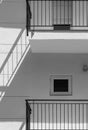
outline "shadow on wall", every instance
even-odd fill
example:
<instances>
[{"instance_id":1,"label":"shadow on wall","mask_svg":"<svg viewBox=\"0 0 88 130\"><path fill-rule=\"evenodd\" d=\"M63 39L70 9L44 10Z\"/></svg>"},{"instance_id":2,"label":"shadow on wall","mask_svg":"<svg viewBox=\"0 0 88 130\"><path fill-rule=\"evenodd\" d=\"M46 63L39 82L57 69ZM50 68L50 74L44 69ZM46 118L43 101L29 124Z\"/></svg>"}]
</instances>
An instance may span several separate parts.
<instances>
[{"instance_id":1,"label":"shadow on wall","mask_svg":"<svg viewBox=\"0 0 88 130\"><path fill-rule=\"evenodd\" d=\"M17 119L0 119L0 130L6 130L4 129L9 130L13 130L11 129L16 130L25 130L26 126L25 122L20 119L19 120Z\"/></svg>"},{"instance_id":2,"label":"shadow on wall","mask_svg":"<svg viewBox=\"0 0 88 130\"><path fill-rule=\"evenodd\" d=\"M3 95L5 95L6 88L9 80L11 79L11 76L15 70L17 65L21 58L19 55L23 53L22 52L26 51L25 50L26 43L25 42L25 38L26 32L23 34L24 31L26 26L26 4L25 0L2 0L2 3L0 3L0 102L2 99ZM18 59L16 59L16 48L17 48L19 52ZM7 66L9 66L8 69L7 71ZM23 42L21 41L22 39L23 41ZM14 60L15 64L13 62ZM23 50L20 49L22 48Z\"/></svg>"},{"instance_id":3,"label":"shadow on wall","mask_svg":"<svg viewBox=\"0 0 88 130\"><path fill-rule=\"evenodd\" d=\"M0 51L0 59L3 61L1 65L0 66L0 91L2 94L2 90L3 86L5 87L9 86L18 69L20 65L19 65L22 60L23 62L23 58L24 59L26 54L24 53L26 53L28 49L27 49L29 44L26 44L30 42L27 42L26 33L26 32L25 28L19 29L14 29L0 28L0 33L2 37L1 36L0 43L1 48ZM0 96L2 96L1 94Z\"/></svg>"}]
</instances>

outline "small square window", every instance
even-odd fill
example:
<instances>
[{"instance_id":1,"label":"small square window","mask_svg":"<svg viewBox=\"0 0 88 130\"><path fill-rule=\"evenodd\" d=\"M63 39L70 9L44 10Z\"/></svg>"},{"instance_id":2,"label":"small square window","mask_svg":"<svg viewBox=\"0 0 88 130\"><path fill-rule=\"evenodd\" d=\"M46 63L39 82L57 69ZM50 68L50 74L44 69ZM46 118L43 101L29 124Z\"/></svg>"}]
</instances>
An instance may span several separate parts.
<instances>
[{"instance_id":1,"label":"small square window","mask_svg":"<svg viewBox=\"0 0 88 130\"><path fill-rule=\"evenodd\" d=\"M57 96L61 95L59 96L64 95L72 95L72 76L70 75L51 75L50 78L50 95L53 96L53 95Z\"/></svg>"}]
</instances>

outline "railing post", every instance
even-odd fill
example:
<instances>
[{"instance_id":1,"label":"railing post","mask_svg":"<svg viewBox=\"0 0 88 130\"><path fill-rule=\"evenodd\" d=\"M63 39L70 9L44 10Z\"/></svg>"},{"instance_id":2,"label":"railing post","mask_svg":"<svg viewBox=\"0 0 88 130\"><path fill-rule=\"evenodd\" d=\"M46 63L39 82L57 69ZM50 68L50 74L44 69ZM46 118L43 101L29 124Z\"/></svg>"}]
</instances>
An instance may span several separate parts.
<instances>
[{"instance_id":1,"label":"railing post","mask_svg":"<svg viewBox=\"0 0 88 130\"><path fill-rule=\"evenodd\" d=\"M26 103L26 130L30 130L30 120L31 108L27 100Z\"/></svg>"},{"instance_id":2,"label":"railing post","mask_svg":"<svg viewBox=\"0 0 88 130\"><path fill-rule=\"evenodd\" d=\"M27 37L28 35L28 4L27 0L26 1L26 25Z\"/></svg>"},{"instance_id":3,"label":"railing post","mask_svg":"<svg viewBox=\"0 0 88 130\"><path fill-rule=\"evenodd\" d=\"M26 25L27 35L28 37L28 32L30 28L32 15L29 3L28 4L28 0L26 0Z\"/></svg>"}]
</instances>

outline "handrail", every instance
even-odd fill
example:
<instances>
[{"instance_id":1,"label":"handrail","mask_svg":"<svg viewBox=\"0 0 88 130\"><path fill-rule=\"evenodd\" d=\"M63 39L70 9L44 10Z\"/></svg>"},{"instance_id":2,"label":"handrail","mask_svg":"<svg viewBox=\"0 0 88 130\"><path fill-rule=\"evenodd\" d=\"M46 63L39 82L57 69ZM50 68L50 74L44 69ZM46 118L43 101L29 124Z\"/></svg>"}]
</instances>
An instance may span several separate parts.
<instances>
[{"instance_id":1,"label":"handrail","mask_svg":"<svg viewBox=\"0 0 88 130\"><path fill-rule=\"evenodd\" d=\"M33 101L88 101L88 99L25 99L26 102Z\"/></svg>"}]
</instances>

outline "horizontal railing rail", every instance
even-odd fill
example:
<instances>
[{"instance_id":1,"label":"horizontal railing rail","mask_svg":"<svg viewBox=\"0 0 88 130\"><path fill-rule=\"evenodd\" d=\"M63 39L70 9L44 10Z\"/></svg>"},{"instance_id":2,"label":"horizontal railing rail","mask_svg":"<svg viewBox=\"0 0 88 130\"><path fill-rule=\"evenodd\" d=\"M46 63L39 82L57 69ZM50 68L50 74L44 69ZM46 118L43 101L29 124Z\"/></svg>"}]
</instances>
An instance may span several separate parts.
<instances>
[{"instance_id":1,"label":"horizontal railing rail","mask_svg":"<svg viewBox=\"0 0 88 130\"><path fill-rule=\"evenodd\" d=\"M87 9L88 9L87 3L88 1L86 0L26 0L27 14L27 31L49 31L47 30L53 31L70 30L83 30L87 31L88 29L88 13Z\"/></svg>"},{"instance_id":2,"label":"horizontal railing rail","mask_svg":"<svg viewBox=\"0 0 88 130\"><path fill-rule=\"evenodd\" d=\"M59 100L55 99L31 99L29 100L30 99L26 100L26 130L41 130L39 129L48 130L63 130L67 129L74 130L74 129L81 130L87 130L88 128L88 100L86 99L77 99L67 100L63 99Z\"/></svg>"}]
</instances>

